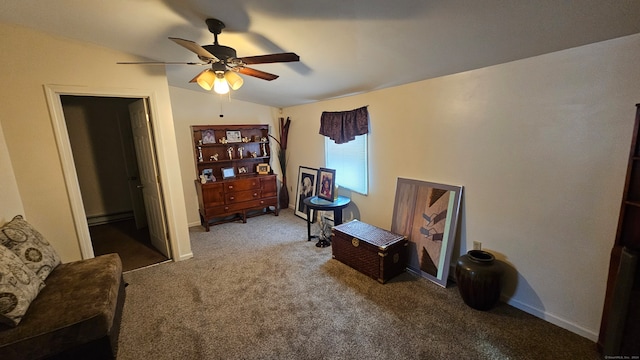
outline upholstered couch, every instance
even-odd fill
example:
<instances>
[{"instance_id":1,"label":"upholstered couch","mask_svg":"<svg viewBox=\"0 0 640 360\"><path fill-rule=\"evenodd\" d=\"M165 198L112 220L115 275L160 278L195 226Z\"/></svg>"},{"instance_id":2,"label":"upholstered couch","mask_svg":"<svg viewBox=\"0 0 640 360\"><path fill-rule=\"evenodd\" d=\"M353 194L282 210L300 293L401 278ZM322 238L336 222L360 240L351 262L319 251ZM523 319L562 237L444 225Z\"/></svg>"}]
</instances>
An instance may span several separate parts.
<instances>
[{"instance_id":1,"label":"upholstered couch","mask_svg":"<svg viewBox=\"0 0 640 360\"><path fill-rule=\"evenodd\" d=\"M24 252L17 243L22 243L24 239L34 242L46 242L43 237L21 219L14 219L11 223L0 228L0 241L4 246L0 246L0 310L0 360L21 359L114 359L117 353L120 324L125 297L125 284L123 280L121 258L116 254L108 254L89 259L62 264L54 253L53 263L35 265L24 259ZM28 245L26 259L39 260L47 256L35 256L34 246ZM18 268L16 258L33 267L33 271ZM24 289L24 284L31 284L32 288Z\"/></svg>"}]
</instances>

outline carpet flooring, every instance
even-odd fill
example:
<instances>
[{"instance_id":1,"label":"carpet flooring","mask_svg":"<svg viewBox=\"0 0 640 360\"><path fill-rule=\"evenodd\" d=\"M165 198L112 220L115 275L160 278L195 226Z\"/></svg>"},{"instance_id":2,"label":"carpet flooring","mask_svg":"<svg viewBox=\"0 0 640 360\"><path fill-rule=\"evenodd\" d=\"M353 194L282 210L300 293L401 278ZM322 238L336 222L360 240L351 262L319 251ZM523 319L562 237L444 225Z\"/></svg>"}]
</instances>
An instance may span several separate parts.
<instances>
[{"instance_id":1,"label":"carpet flooring","mask_svg":"<svg viewBox=\"0 0 640 360\"><path fill-rule=\"evenodd\" d=\"M306 222L286 209L279 216L268 215L252 218L245 224L237 222L213 226L208 234L200 226L189 229L194 259L167 263L127 273L124 280L129 283L121 327L118 359L408 359L600 359L593 342L503 303L486 312L474 310L465 305L454 285L445 288L406 272L383 285L331 258L331 247L318 249L313 241L306 241Z\"/></svg>"}]
</instances>

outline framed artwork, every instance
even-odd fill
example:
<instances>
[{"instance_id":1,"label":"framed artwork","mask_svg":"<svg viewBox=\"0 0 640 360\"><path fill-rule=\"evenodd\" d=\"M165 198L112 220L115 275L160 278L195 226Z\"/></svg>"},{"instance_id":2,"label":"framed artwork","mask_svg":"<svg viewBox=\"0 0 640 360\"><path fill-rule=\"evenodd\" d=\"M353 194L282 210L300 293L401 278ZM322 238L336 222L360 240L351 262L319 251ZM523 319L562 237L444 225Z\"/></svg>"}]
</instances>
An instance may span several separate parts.
<instances>
[{"instance_id":1,"label":"framed artwork","mask_svg":"<svg viewBox=\"0 0 640 360\"><path fill-rule=\"evenodd\" d=\"M318 169L301 166L299 166L298 181L296 197L295 215L307 220L307 208L303 201L305 199L316 195ZM311 220L309 221L314 222L316 217L316 210L312 209L310 213Z\"/></svg>"},{"instance_id":2,"label":"framed artwork","mask_svg":"<svg viewBox=\"0 0 640 360\"><path fill-rule=\"evenodd\" d=\"M233 178L236 176L234 167L228 167L226 168L221 168L222 175L223 179Z\"/></svg>"},{"instance_id":3,"label":"framed artwork","mask_svg":"<svg viewBox=\"0 0 640 360\"><path fill-rule=\"evenodd\" d=\"M258 174L268 174L270 171L270 165L266 164L258 164L256 167Z\"/></svg>"},{"instance_id":4,"label":"framed artwork","mask_svg":"<svg viewBox=\"0 0 640 360\"><path fill-rule=\"evenodd\" d=\"M454 186L401 178L398 177L396 191L391 231L406 237L409 242L407 269L446 288L452 252L456 234L458 214L463 186Z\"/></svg>"},{"instance_id":5,"label":"framed artwork","mask_svg":"<svg viewBox=\"0 0 640 360\"><path fill-rule=\"evenodd\" d=\"M335 175L336 171L334 169L320 168L318 171L318 182L319 180L318 189L318 197L330 201L334 201L335 181Z\"/></svg>"},{"instance_id":6,"label":"framed artwork","mask_svg":"<svg viewBox=\"0 0 640 360\"><path fill-rule=\"evenodd\" d=\"M242 141L241 133L242 132L238 130L234 131L227 130L229 131L226 131L226 138L228 143L237 143Z\"/></svg>"},{"instance_id":7,"label":"framed artwork","mask_svg":"<svg viewBox=\"0 0 640 360\"><path fill-rule=\"evenodd\" d=\"M206 129L208 130L203 130L201 134L202 138L202 142L203 144L207 144L216 143L214 131L211 129Z\"/></svg>"}]
</instances>

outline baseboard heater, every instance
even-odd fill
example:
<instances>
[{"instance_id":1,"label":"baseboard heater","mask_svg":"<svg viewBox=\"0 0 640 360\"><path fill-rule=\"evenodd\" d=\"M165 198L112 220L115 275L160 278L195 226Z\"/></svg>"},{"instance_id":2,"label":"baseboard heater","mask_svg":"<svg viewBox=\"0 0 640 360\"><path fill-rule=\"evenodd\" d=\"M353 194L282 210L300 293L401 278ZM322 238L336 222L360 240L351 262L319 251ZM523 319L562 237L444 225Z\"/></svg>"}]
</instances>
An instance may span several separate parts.
<instances>
[{"instance_id":1,"label":"baseboard heater","mask_svg":"<svg viewBox=\"0 0 640 360\"><path fill-rule=\"evenodd\" d=\"M87 221L89 226L100 225L112 222L126 220L134 218L134 215L132 211L125 211L127 212L122 212L109 214L97 215L87 217Z\"/></svg>"}]
</instances>

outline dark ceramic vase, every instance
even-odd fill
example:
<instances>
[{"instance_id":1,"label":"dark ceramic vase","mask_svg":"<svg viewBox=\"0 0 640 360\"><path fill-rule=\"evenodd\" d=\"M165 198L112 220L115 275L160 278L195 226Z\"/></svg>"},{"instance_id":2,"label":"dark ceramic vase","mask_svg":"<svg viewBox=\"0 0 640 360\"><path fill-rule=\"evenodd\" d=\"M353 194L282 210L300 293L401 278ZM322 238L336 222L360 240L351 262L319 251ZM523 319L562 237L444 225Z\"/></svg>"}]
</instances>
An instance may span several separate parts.
<instances>
[{"instance_id":1,"label":"dark ceramic vase","mask_svg":"<svg viewBox=\"0 0 640 360\"><path fill-rule=\"evenodd\" d=\"M502 265L491 253L480 250L470 250L467 254L460 257L457 261L455 272L455 276L459 292L465 303L469 306L475 309L484 311L489 310L497 304L500 296L502 285L502 277L504 270Z\"/></svg>"}]
</instances>

